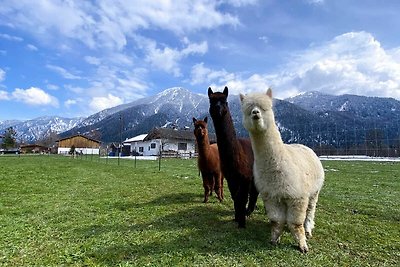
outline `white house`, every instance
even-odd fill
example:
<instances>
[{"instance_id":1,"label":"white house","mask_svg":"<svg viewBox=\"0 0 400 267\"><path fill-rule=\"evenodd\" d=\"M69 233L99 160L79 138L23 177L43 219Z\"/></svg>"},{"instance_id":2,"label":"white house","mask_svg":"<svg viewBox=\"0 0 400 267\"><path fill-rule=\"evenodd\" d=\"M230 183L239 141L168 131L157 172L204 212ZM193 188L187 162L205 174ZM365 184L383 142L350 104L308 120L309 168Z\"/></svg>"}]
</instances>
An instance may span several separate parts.
<instances>
[{"instance_id":1,"label":"white house","mask_svg":"<svg viewBox=\"0 0 400 267\"><path fill-rule=\"evenodd\" d=\"M185 156L192 155L196 152L196 142L194 134L191 130L179 130L167 128L153 128L148 134L144 134L136 136L130 139L125 140L124 144L128 145L129 143L131 147L131 155L135 152L145 156L154 155L159 155L160 151L167 152L176 153L181 156Z\"/></svg>"},{"instance_id":2,"label":"white house","mask_svg":"<svg viewBox=\"0 0 400 267\"><path fill-rule=\"evenodd\" d=\"M135 154L133 153L136 152L140 154L140 155L149 155L146 153L147 154L143 153L145 152L145 147L148 147L148 142L143 141L147 134L142 134L140 135L139 135L129 139L126 139L123 143L123 145L129 145L131 154ZM147 153L147 149L146 151Z\"/></svg>"}]
</instances>

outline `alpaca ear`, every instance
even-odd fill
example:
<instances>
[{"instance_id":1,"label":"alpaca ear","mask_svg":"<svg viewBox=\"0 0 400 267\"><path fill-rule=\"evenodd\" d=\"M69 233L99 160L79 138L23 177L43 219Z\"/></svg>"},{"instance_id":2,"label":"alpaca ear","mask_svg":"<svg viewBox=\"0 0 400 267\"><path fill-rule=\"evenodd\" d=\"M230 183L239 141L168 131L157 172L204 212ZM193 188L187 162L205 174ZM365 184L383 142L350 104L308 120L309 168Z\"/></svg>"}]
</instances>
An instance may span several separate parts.
<instances>
[{"instance_id":1,"label":"alpaca ear","mask_svg":"<svg viewBox=\"0 0 400 267\"><path fill-rule=\"evenodd\" d=\"M266 93L272 100L272 89L270 88L269 87Z\"/></svg>"},{"instance_id":2,"label":"alpaca ear","mask_svg":"<svg viewBox=\"0 0 400 267\"><path fill-rule=\"evenodd\" d=\"M241 103L242 101L243 103L243 101L245 97L241 92L239 95Z\"/></svg>"},{"instance_id":3,"label":"alpaca ear","mask_svg":"<svg viewBox=\"0 0 400 267\"><path fill-rule=\"evenodd\" d=\"M223 91L223 93L227 98L228 94L228 88L226 85Z\"/></svg>"},{"instance_id":4,"label":"alpaca ear","mask_svg":"<svg viewBox=\"0 0 400 267\"><path fill-rule=\"evenodd\" d=\"M206 124L208 120L207 115L204 119L204 121Z\"/></svg>"},{"instance_id":5,"label":"alpaca ear","mask_svg":"<svg viewBox=\"0 0 400 267\"><path fill-rule=\"evenodd\" d=\"M193 117L193 122L194 124L197 120L197 119Z\"/></svg>"},{"instance_id":6,"label":"alpaca ear","mask_svg":"<svg viewBox=\"0 0 400 267\"><path fill-rule=\"evenodd\" d=\"M213 92L210 86L208 89L208 95L209 97L212 93L213 95Z\"/></svg>"}]
</instances>

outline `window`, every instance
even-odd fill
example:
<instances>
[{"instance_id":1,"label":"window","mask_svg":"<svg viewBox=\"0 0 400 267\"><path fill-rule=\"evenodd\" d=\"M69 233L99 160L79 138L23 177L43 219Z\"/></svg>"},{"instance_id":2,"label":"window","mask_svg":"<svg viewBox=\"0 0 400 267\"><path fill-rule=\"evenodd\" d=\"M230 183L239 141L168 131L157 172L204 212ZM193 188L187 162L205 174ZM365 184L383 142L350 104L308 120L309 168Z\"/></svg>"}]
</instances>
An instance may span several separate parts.
<instances>
[{"instance_id":1,"label":"window","mask_svg":"<svg viewBox=\"0 0 400 267\"><path fill-rule=\"evenodd\" d=\"M144 151L144 147L139 147L139 152L143 152Z\"/></svg>"},{"instance_id":2,"label":"window","mask_svg":"<svg viewBox=\"0 0 400 267\"><path fill-rule=\"evenodd\" d=\"M156 147L156 143L151 143L150 147L151 149L155 149Z\"/></svg>"},{"instance_id":3,"label":"window","mask_svg":"<svg viewBox=\"0 0 400 267\"><path fill-rule=\"evenodd\" d=\"M181 150L186 151L187 149L187 143L178 143L178 150Z\"/></svg>"}]
</instances>

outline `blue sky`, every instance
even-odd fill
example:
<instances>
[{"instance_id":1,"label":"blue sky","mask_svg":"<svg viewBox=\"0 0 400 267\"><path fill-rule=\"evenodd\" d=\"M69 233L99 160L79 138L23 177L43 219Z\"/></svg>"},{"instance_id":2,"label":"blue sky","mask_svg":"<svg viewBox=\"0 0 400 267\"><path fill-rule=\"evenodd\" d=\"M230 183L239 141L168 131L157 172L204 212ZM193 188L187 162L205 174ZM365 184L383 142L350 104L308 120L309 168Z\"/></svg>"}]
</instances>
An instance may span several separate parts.
<instances>
[{"instance_id":1,"label":"blue sky","mask_svg":"<svg viewBox=\"0 0 400 267\"><path fill-rule=\"evenodd\" d=\"M263 91L272 86L275 97L283 99L303 92L316 90L331 94L354 94L370 96L392 97L400 100L400 15L400 1L305 0L219 0L175 1L137 0L128 1L116 0L82 1L78 0L43 0L39 1L23 0L4 0L0 6L0 120L19 119L25 120L50 115L69 117L87 116L104 109L155 94L167 88L179 86L205 95L209 85L219 91L227 84L232 94Z\"/></svg>"}]
</instances>

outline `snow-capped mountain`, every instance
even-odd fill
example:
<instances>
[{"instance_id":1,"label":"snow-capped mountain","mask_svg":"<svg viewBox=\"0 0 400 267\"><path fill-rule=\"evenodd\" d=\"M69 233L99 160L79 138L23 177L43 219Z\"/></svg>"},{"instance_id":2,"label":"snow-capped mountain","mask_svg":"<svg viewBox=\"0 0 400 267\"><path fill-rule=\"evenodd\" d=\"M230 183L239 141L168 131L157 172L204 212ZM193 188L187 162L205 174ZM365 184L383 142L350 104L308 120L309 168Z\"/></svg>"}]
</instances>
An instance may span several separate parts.
<instances>
[{"instance_id":1,"label":"snow-capped mountain","mask_svg":"<svg viewBox=\"0 0 400 267\"><path fill-rule=\"evenodd\" d=\"M191 126L193 116L206 116L208 112L208 97L204 95L193 93L186 89L179 87L174 87L165 90L153 96L146 97L133 102L116 107L111 110L107 110L108 115L103 118L104 112L97 113L89 117L76 127L64 133L63 136L67 136L78 132L90 135L94 131L101 134L100 139L106 142L119 141L119 133L121 130L123 139L147 132L156 126L173 127L173 126L182 128Z\"/></svg>"},{"instance_id":2,"label":"snow-capped mountain","mask_svg":"<svg viewBox=\"0 0 400 267\"><path fill-rule=\"evenodd\" d=\"M400 102L394 99L348 95L335 96L316 92L309 92L283 100L275 100L274 108L277 122L285 142L298 142L306 144L314 144L340 146L346 143L353 143L362 144L366 142L367 135L382 136L387 140L398 140L400 119ZM174 87L165 90L153 96L146 97L138 100L96 113L85 119L68 119L56 117L42 118L24 122L14 122L8 121L0 122L0 132L12 125L18 131L18 140L26 140L33 142L46 136L51 132L60 133L60 137L65 137L79 133L88 135L103 142L118 142L137 135L149 132L153 127L173 127L192 130L192 117L202 119L209 114L209 102L206 94L197 94L180 87ZM248 136L247 132L242 125L242 117L238 95L230 94L228 98L229 105L236 131L238 136ZM212 121L209 117L209 131L214 132ZM376 133L376 129L382 129L380 133Z\"/></svg>"},{"instance_id":3,"label":"snow-capped mountain","mask_svg":"<svg viewBox=\"0 0 400 267\"><path fill-rule=\"evenodd\" d=\"M347 94L338 96L330 95L318 92L309 92L287 99L286 100L307 110L316 113L340 113L343 115L350 116L355 120L360 120L365 121L372 120L376 120L380 123L389 123L400 120L400 102L392 98L370 97L360 96Z\"/></svg>"},{"instance_id":4,"label":"snow-capped mountain","mask_svg":"<svg viewBox=\"0 0 400 267\"><path fill-rule=\"evenodd\" d=\"M18 142L27 143L33 143L39 140L43 139L47 137L52 133L58 134L66 131L74 127L84 119L82 118L65 118L54 116L45 116L34 119L25 121L6 121L0 122L0 132L4 132L7 128L12 127L17 133L16 137Z\"/></svg>"}]
</instances>

